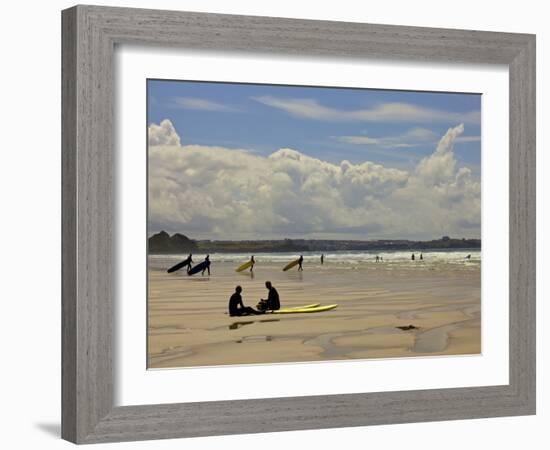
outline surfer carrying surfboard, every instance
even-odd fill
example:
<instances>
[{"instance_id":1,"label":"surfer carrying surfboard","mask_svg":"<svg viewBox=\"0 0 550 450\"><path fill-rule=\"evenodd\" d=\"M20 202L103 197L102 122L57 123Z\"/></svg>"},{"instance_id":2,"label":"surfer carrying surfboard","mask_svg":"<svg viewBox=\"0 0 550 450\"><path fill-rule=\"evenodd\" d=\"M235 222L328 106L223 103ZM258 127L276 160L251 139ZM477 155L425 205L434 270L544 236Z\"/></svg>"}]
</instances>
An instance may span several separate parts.
<instances>
[{"instance_id":1,"label":"surfer carrying surfboard","mask_svg":"<svg viewBox=\"0 0 550 450\"><path fill-rule=\"evenodd\" d=\"M193 260L192 259L192 254L190 253L187 259L187 271L189 271L192 267Z\"/></svg>"},{"instance_id":2,"label":"surfer carrying surfboard","mask_svg":"<svg viewBox=\"0 0 550 450\"><path fill-rule=\"evenodd\" d=\"M243 303L241 294L242 290L242 286L236 286L235 293L232 294L229 301L229 316L242 316L262 314L262 312L254 310L253 308L245 306Z\"/></svg>"},{"instance_id":3,"label":"surfer carrying surfboard","mask_svg":"<svg viewBox=\"0 0 550 450\"><path fill-rule=\"evenodd\" d=\"M298 271L303 271L302 262L303 264L303 255L300 255L300 257L298 261Z\"/></svg>"},{"instance_id":4,"label":"surfer carrying surfboard","mask_svg":"<svg viewBox=\"0 0 550 450\"><path fill-rule=\"evenodd\" d=\"M255 263L254 255L252 255L250 261L251 265L250 268L250 272L252 272L254 267Z\"/></svg>"},{"instance_id":5,"label":"surfer carrying surfboard","mask_svg":"<svg viewBox=\"0 0 550 450\"><path fill-rule=\"evenodd\" d=\"M174 272L184 267L187 267L187 272L191 271L193 259L192 261L192 254L190 253L188 257L184 260L168 269L167 272L170 273Z\"/></svg>"}]
</instances>

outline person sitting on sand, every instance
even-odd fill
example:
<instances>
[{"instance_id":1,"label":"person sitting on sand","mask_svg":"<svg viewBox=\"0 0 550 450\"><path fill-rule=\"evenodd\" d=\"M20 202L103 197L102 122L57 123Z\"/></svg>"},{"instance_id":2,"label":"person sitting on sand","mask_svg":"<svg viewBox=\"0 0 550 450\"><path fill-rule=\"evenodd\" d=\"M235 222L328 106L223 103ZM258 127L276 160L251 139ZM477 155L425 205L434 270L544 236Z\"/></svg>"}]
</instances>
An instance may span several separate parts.
<instances>
[{"instance_id":1,"label":"person sitting on sand","mask_svg":"<svg viewBox=\"0 0 550 450\"><path fill-rule=\"evenodd\" d=\"M303 271L302 262L303 264L303 255L300 255L300 257L298 263L298 271Z\"/></svg>"},{"instance_id":2,"label":"person sitting on sand","mask_svg":"<svg viewBox=\"0 0 550 450\"><path fill-rule=\"evenodd\" d=\"M265 286L269 291L267 299L261 299L257 306L259 310L265 311L266 310L276 310L280 309L280 302L279 295L276 289L272 285L270 281L266 281Z\"/></svg>"},{"instance_id":3,"label":"person sitting on sand","mask_svg":"<svg viewBox=\"0 0 550 450\"><path fill-rule=\"evenodd\" d=\"M208 275L209 277L211 273L210 270L210 262L209 255L207 255L205 259L206 264L207 263L205 267L202 271L201 275L204 275L205 271L208 271Z\"/></svg>"},{"instance_id":4,"label":"person sitting on sand","mask_svg":"<svg viewBox=\"0 0 550 450\"><path fill-rule=\"evenodd\" d=\"M232 294L229 301L229 316L242 316L262 314L262 312L254 310L253 308L244 306L241 294L242 290L242 286L236 286L235 293Z\"/></svg>"}]
</instances>

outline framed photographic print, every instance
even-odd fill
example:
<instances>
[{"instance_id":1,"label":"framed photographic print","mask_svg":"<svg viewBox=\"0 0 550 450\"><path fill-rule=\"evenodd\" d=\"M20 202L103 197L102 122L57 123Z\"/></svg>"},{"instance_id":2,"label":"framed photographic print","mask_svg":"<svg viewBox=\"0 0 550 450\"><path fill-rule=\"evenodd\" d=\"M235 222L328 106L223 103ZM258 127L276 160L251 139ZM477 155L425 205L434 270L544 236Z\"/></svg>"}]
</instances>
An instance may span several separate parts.
<instances>
[{"instance_id":1,"label":"framed photographic print","mask_svg":"<svg viewBox=\"0 0 550 450\"><path fill-rule=\"evenodd\" d=\"M87 6L79 6L63 11L63 438L79 443L200 436L528 414L535 413L535 38L530 35Z\"/></svg>"}]
</instances>

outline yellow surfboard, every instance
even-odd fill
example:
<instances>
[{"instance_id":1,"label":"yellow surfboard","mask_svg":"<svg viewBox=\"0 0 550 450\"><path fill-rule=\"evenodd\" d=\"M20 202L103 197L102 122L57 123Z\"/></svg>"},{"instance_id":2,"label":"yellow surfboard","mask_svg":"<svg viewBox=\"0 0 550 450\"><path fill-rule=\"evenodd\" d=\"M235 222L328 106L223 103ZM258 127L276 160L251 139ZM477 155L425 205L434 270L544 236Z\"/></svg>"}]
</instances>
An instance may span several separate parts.
<instances>
[{"instance_id":1,"label":"yellow surfboard","mask_svg":"<svg viewBox=\"0 0 550 450\"><path fill-rule=\"evenodd\" d=\"M319 307L320 305L320 303L314 303L312 304L311 304L300 306L284 308L285 309L293 309L291 310L300 309L306 309L310 308Z\"/></svg>"},{"instance_id":2,"label":"yellow surfboard","mask_svg":"<svg viewBox=\"0 0 550 450\"><path fill-rule=\"evenodd\" d=\"M303 308L288 308L271 311L274 314L284 314L307 313L312 313L328 311L336 308L339 304L333 304L331 305L319 306L315 307Z\"/></svg>"},{"instance_id":3,"label":"yellow surfboard","mask_svg":"<svg viewBox=\"0 0 550 450\"><path fill-rule=\"evenodd\" d=\"M299 263L299 258L295 260L286 265L283 269L283 271L286 271L295 266Z\"/></svg>"},{"instance_id":4,"label":"yellow surfboard","mask_svg":"<svg viewBox=\"0 0 550 450\"><path fill-rule=\"evenodd\" d=\"M240 272L248 268L252 265L252 261L246 261L248 262L244 263L236 269L236 272Z\"/></svg>"}]
</instances>

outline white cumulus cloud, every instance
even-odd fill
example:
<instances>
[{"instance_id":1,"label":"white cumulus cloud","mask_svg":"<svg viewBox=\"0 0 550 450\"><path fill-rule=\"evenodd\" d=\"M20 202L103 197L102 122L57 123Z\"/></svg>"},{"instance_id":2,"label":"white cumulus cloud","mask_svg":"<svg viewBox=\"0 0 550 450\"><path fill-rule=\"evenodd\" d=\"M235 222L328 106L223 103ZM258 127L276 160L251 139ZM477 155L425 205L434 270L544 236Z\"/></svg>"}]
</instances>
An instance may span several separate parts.
<instances>
[{"instance_id":1,"label":"white cumulus cloud","mask_svg":"<svg viewBox=\"0 0 550 450\"><path fill-rule=\"evenodd\" d=\"M280 149L266 157L253 154L244 150L194 145L173 145L174 140L163 141L150 131L149 164L149 218L151 230L179 231L196 238L229 239L244 239L298 237L353 238L432 238L444 235L480 237L480 185L468 168L458 167L453 152L453 144L464 131L464 125L451 128L442 138L433 154L425 158L411 172L388 167L368 161L356 164L346 161L336 164L308 156L295 149ZM163 121L160 127L174 130Z\"/></svg>"},{"instance_id":2,"label":"white cumulus cloud","mask_svg":"<svg viewBox=\"0 0 550 450\"><path fill-rule=\"evenodd\" d=\"M152 146L164 145L171 146L180 146L180 138L172 124L170 120L166 119L158 125L154 124L149 125L148 132L148 137L149 145Z\"/></svg>"}]
</instances>

